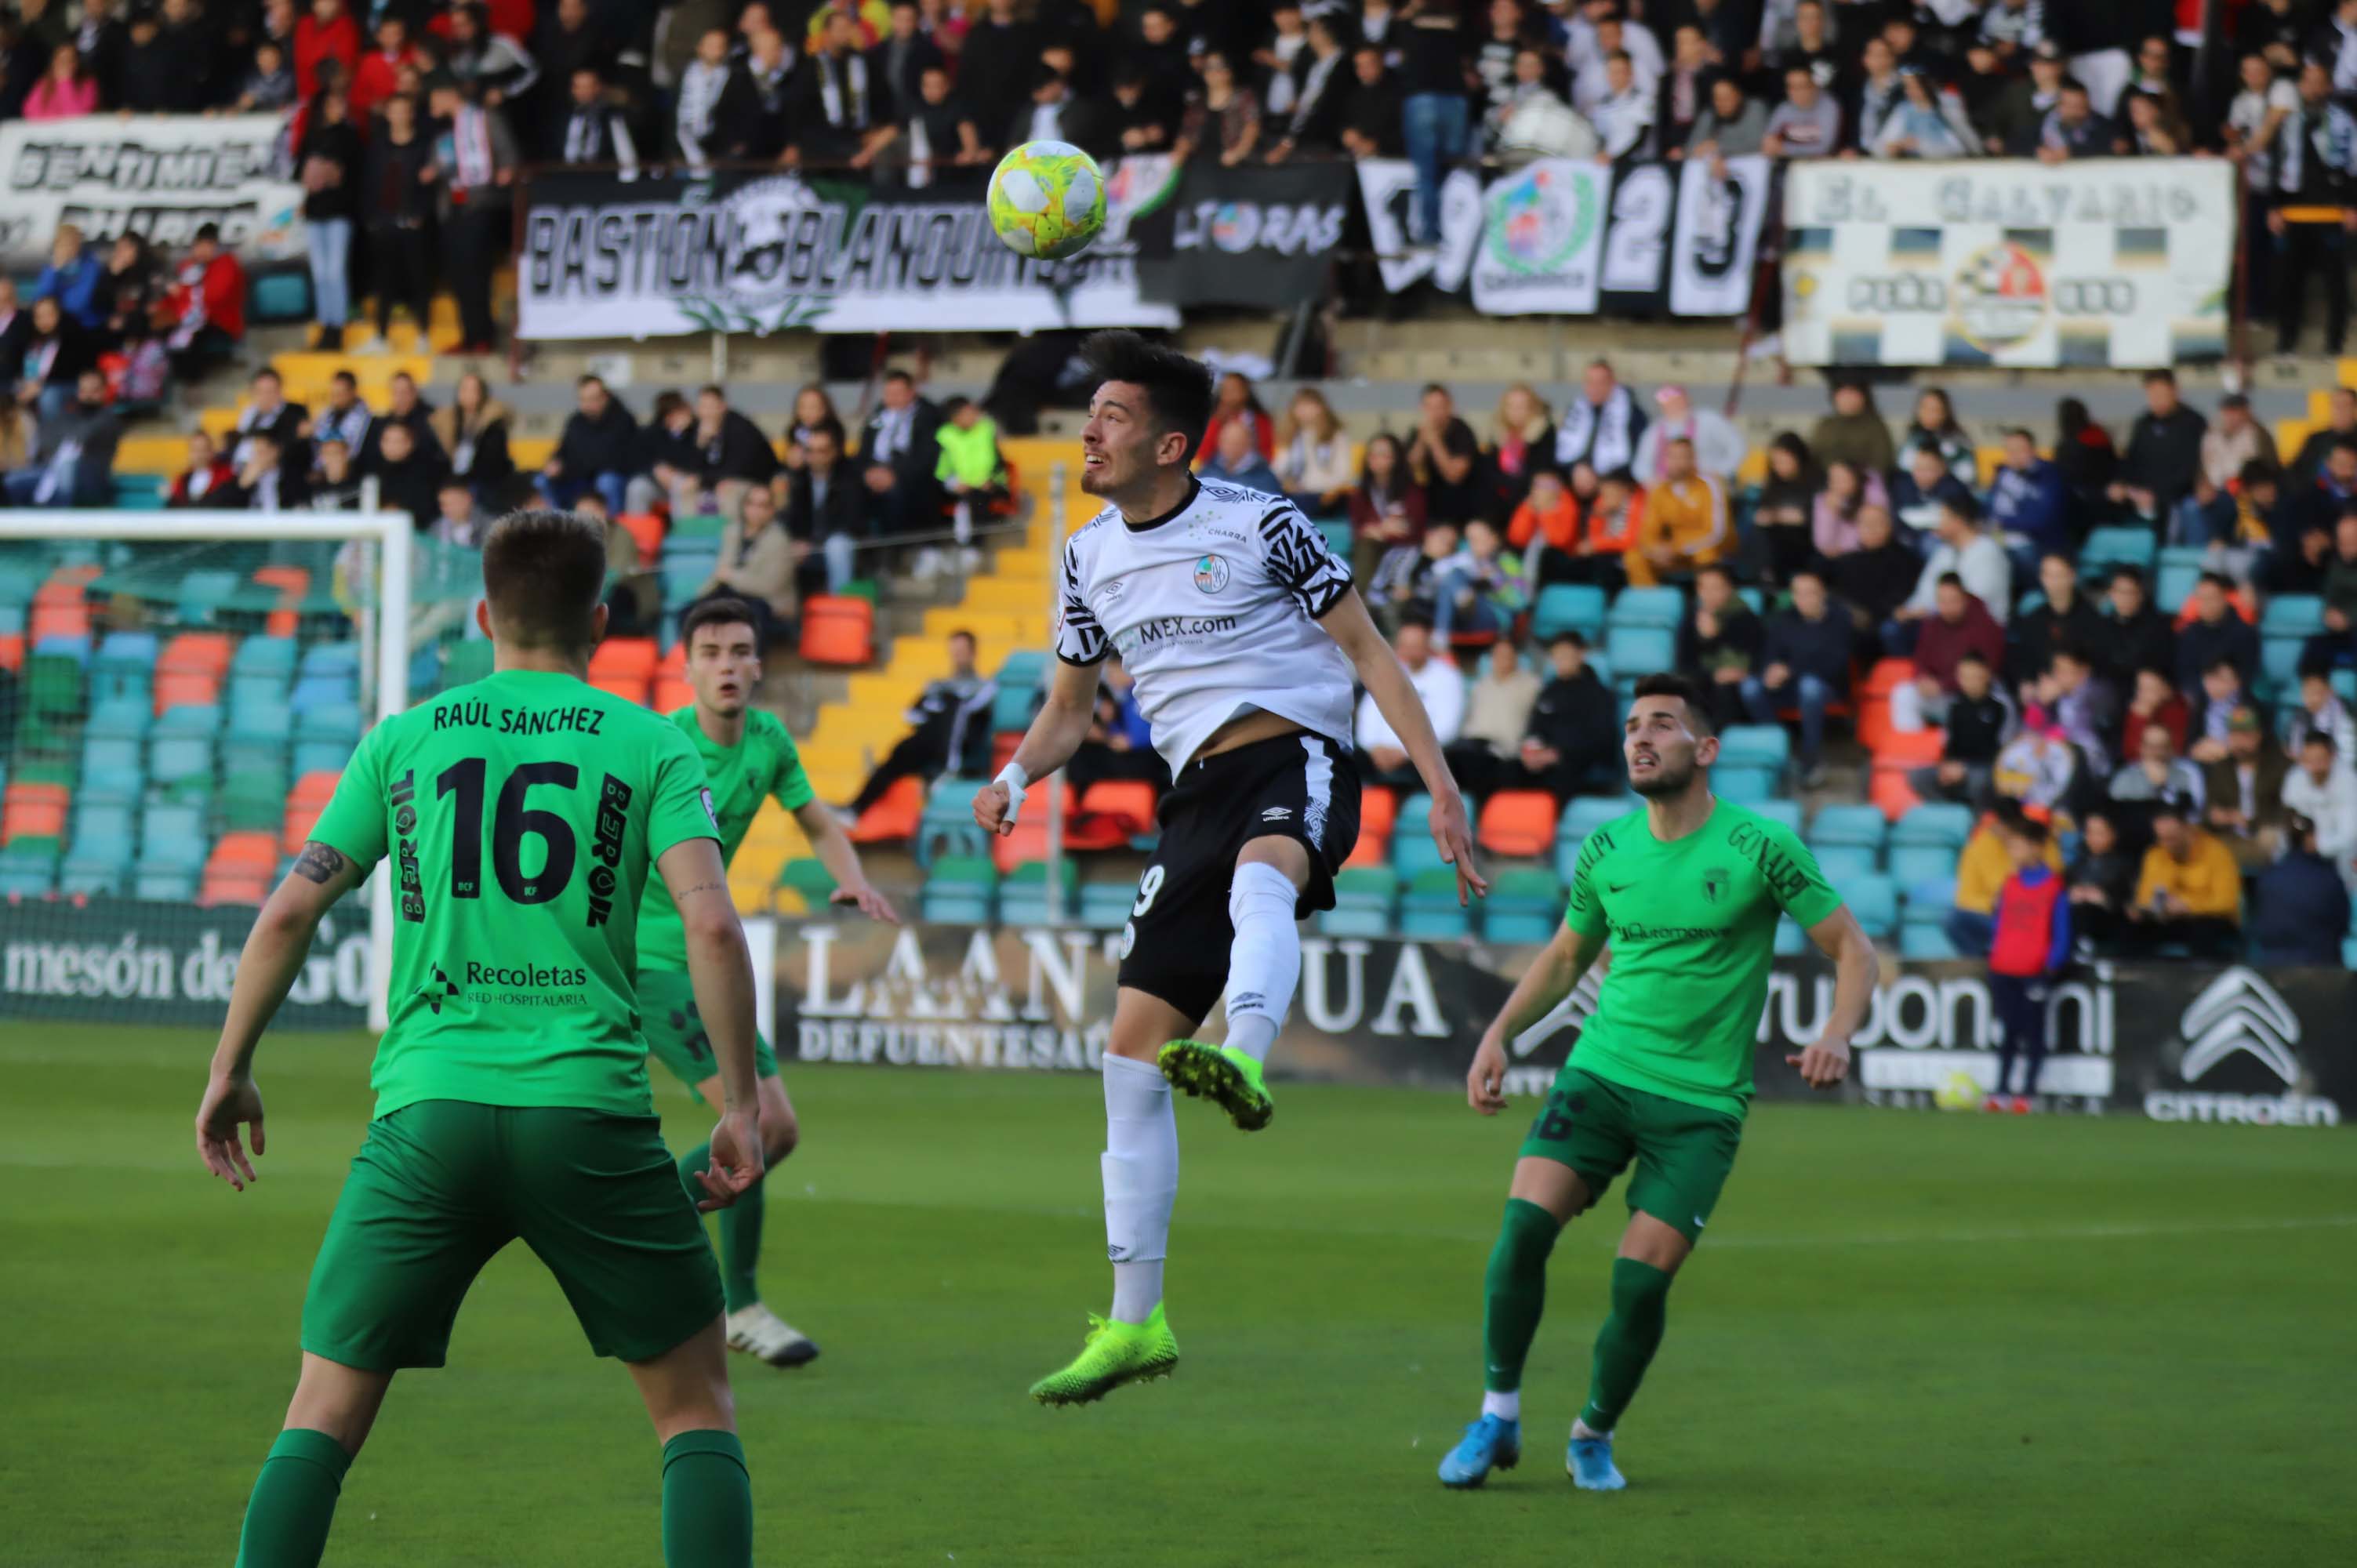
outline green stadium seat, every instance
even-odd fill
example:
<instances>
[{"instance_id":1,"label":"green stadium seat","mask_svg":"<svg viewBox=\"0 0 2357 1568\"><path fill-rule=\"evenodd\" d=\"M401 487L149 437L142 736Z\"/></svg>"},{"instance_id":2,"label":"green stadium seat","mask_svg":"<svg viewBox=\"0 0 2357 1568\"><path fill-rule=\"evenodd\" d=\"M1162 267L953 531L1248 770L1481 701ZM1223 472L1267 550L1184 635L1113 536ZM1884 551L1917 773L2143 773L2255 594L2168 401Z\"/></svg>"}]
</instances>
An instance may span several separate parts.
<instances>
[{"instance_id":1,"label":"green stadium seat","mask_svg":"<svg viewBox=\"0 0 2357 1568\"><path fill-rule=\"evenodd\" d=\"M1130 919L1136 894L1135 885L1125 882L1087 882L1081 886L1078 921L1082 927L1101 930L1120 930Z\"/></svg>"},{"instance_id":2,"label":"green stadium seat","mask_svg":"<svg viewBox=\"0 0 2357 1568\"><path fill-rule=\"evenodd\" d=\"M1054 899L1056 917L1060 918L1070 913L1078 882L1078 865L1069 859L1062 863L1060 885L1051 891L1046 862L1031 861L1019 864L999 885L1000 920L1006 925L1043 925L1049 918L1050 897Z\"/></svg>"},{"instance_id":3,"label":"green stadium seat","mask_svg":"<svg viewBox=\"0 0 2357 1568\"><path fill-rule=\"evenodd\" d=\"M1899 931L1899 951L1902 959L1915 961L1953 960L1961 956L1943 926L1936 924L1907 924Z\"/></svg>"},{"instance_id":4,"label":"green stadium seat","mask_svg":"<svg viewBox=\"0 0 2357 1568\"><path fill-rule=\"evenodd\" d=\"M717 551L717 542L726 527L726 518L715 514L673 518L665 542L667 553L683 541L708 540L713 542L710 549Z\"/></svg>"},{"instance_id":5,"label":"green stadium seat","mask_svg":"<svg viewBox=\"0 0 2357 1568\"><path fill-rule=\"evenodd\" d=\"M1400 902L1398 927L1401 936L1421 940L1462 940L1469 934L1470 918L1467 909L1459 906L1456 872L1443 865L1418 870L1410 877Z\"/></svg>"},{"instance_id":6,"label":"green stadium seat","mask_svg":"<svg viewBox=\"0 0 2357 1568\"><path fill-rule=\"evenodd\" d=\"M1763 766L1781 768L1790 758L1791 736L1781 725L1740 725L1728 727L1720 736L1719 765Z\"/></svg>"},{"instance_id":7,"label":"green stadium seat","mask_svg":"<svg viewBox=\"0 0 2357 1568\"><path fill-rule=\"evenodd\" d=\"M1853 844L1838 843L1828 844L1813 843L1810 847L1824 877L1841 891L1857 878L1880 875L1879 856L1874 850Z\"/></svg>"},{"instance_id":8,"label":"green stadium seat","mask_svg":"<svg viewBox=\"0 0 2357 1568\"><path fill-rule=\"evenodd\" d=\"M1592 643L1598 640L1606 620L1607 604L1604 589L1592 585L1554 584L1542 588L1534 606L1531 628L1534 639L1542 644L1564 630L1577 630Z\"/></svg>"},{"instance_id":9,"label":"green stadium seat","mask_svg":"<svg viewBox=\"0 0 2357 1568\"><path fill-rule=\"evenodd\" d=\"M1878 852L1889 833L1889 824L1878 807L1863 803L1833 803L1822 807L1809 828L1808 838L1812 847L1826 844L1859 845Z\"/></svg>"},{"instance_id":10,"label":"green stadium seat","mask_svg":"<svg viewBox=\"0 0 2357 1568\"><path fill-rule=\"evenodd\" d=\"M1037 684L1015 684L1002 681L997 685L993 701L991 721L994 733L1027 730L1040 699L1040 691Z\"/></svg>"},{"instance_id":11,"label":"green stadium seat","mask_svg":"<svg viewBox=\"0 0 2357 1568\"><path fill-rule=\"evenodd\" d=\"M150 866L142 863L133 873L133 897L145 901L186 905L194 902L200 869L167 866Z\"/></svg>"},{"instance_id":12,"label":"green stadium seat","mask_svg":"<svg viewBox=\"0 0 2357 1568\"><path fill-rule=\"evenodd\" d=\"M187 572L178 581L175 615L183 626L208 625L215 619L216 613L238 590L244 579L240 572L223 569L206 568Z\"/></svg>"},{"instance_id":13,"label":"green stadium seat","mask_svg":"<svg viewBox=\"0 0 2357 1568\"><path fill-rule=\"evenodd\" d=\"M929 923L986 924L993 920L999 878L995 864L985 855L949 855L932 864L920 896L921 917Z\"/></svg>"},{"instance_id":14,"label":"green stadium seat","mask_svg":"<svg viewBox=\"0 0 2357 1568\"><path fill-rule=\"evenodd\" d=\"M314 307L308 270L294 263L282 268L260 272L253 275L249 287L248 314L254 322L262 324L300 323L313 318Z\"/></svg>"},{"instance_id":15,"label":"green stadium seat","mask_svg":"<svg viewBox=\"0 0 2357 1568\"><path fill-rule=\"evenodd\" d=\"M1674 631L1684 619L1685 608L1684 594L1678 587L1625 587L1611 603L1606 624L1612 628L1641 626Z\"/></svg>"},{"instance_id":16,"label":"green stadium seat","mask_svg":"<svg viewBox=\"0 0 2357 1568\"><path fill-rule=\"evenodd\" d=\"M1867 936L1874 940L1887 940L1899 926L1897 885L1890 876L1870 873L1843 880L1838 889Z\"/></svg>"},{"instance_id":17,"label":"green stadium seat","mask_svg":"<svg viewBox=\"0 0 2357 1568\"><path fill-rule=\"evenodd\" d=\"M151 633L141 631L115 631L108 633L99 645L93 662L91 701L93 707L117 696L145 698L151 686L159 654L158 639Z\"/></svg>"},{"instance_id":18,"label":"green stadium seat","mask_svg":"<svg viewBox=\"0 0 2357 1568\"><path fill-rule=\"evenodd\" d=\"M2263 612L2259 628L2264 637L2309 637L2323 630L2323 599L2316 595L2286 594L2271 597Z\"/></svg>"},{"instance_id":19,"label":"green stadium seat","mask_svg":"<svg viewBox=\"0 0 2357 1568\"><path fill-rule=\"evenodd\" d=\"M2154 533L2143 527L2099 527L2091 532L2080 553L2080 566L2083 576L2106 566L2131 565L2149 575L2158 551ZM2173 611L2173 606L2164 607Z\"/></svg>"},{"instance_id":20,"label":"green stadium seat","mask_svg":"<svg viewBox=\"0 0 2357 1568\"><path fill-rule=\"evenodd\" d=\"M1387 866L1358 866L1345 868L1335 876L1336 908L1320 913L1317 922L1321 934L1335 936L1382 937L1393 930L1393 915L1400 882L1398 874Z\"/></svg>"},{"instance_id":21,"label":"green stadium seat","mask_svg":"<svg viewBox=\"0 0 2357 1568\"><path fill-rule=\"evenodd\" d=\"M1495 874L1489 897L1481 902L1483 934L1492 942L1538 944L1551 940L1561 920L1566 894L1563 882L1551 869L1529 867L1503 867Z\"/></svg>"},{"instance_id":22,"label":"green stadium seat","mask_svg":"<svg viewBox=\"0 0 2357 1568\"><path fill-rule=\"evenodd\" d=\"M1788 915L1779 918L1775 929L1772 950L1775 957L1800 957L1811 948L1806 935Z\"/></svg>"},{"instance_id":23,"label":"green stadium seat","mask_svg":"<svg viewBox=\"0 0 2357 1568\"><path fill-rule=\"evenodd\" d=\"M1320 520L1315 524L1324 538L1329 552L1347 566L1352 557L1354 539L1351 525L1347 520Z\"/></svg>"},{"instance_id":24,"label":"green stadium seat","mask_svg":"<svg viewBox=\"0 0 2357 1568\"><path fill-rule=\"evenodd\" d=\"M54 841L46 839L18 840L0 849L0 897L44 897L55 887L58 869Z\"/></svg>"},{"instance_id":25,"label":"green stadium seat","mask_svg":"<svg viewBox=\"0 0 2357 1568\"><path fill-rule=\"evenodd\" d=\"M1889 853L1889 874L1894 883L1903 891L1929 885L1953 880L1957 863L1957 851L1942 845L1894 843Z\"/></svg>"},{"instance_id":26,"label":"green stadium seat","mask_svg":"<svg viewBox=\"0 0 2357 1568\"><path fill-rule=\"evenodd\" d=\"M1719 764L1713 768L1710 779L1712 790L1722 799L1737 804L1750 807L1765 802L1775 794L1781 771L1781 768L1738 764Z\"/></svg>"},{"instance_id":27,"label":"green stadium seat","mask_svg":"<svg viewBox=\"0 0 2357 1568\"><path fill-rule=\"evenodd\" d=\"M150 781L178 793L194 789L210 793L217 758L217 737L221 725L221 709L210 704L187 704L170 709L159 718L150 734L148 768Z\"/></svg>"},{"instance_id":28,"label":"green stadium seat","mask_svg":"<svg viewBox=\"0 0 2357 1568\"><path fill-rule=\"evenodd\" d=\"M1608 630L1605 651L1614 671L1616 687L1642 675L1672 670L1675 661L1675 638L1674 629L1652 625L1614 625Z\"/></svg>"}]
</instances>

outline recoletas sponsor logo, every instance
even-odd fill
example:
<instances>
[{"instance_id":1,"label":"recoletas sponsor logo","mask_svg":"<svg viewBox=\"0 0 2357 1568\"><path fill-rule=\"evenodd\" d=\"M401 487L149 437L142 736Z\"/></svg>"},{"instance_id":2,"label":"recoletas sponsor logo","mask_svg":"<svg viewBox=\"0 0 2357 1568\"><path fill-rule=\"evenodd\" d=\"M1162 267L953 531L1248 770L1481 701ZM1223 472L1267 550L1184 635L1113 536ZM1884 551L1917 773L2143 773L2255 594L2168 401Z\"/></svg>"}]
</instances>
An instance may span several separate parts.
<instances>
[{"instance_id":1,"label":"recoletas sponsor logo","mask_svg":"<svg viewBox=\"0 0 2357 1568\"><path fill-rule=\"evenodd\" d=\"M468 995L507 1005L534 1007L585 1006L587 971L578 966L536 964L529 962L490 962L469 960L461 964L460 980Z\"/></svg>"}]
</instances>

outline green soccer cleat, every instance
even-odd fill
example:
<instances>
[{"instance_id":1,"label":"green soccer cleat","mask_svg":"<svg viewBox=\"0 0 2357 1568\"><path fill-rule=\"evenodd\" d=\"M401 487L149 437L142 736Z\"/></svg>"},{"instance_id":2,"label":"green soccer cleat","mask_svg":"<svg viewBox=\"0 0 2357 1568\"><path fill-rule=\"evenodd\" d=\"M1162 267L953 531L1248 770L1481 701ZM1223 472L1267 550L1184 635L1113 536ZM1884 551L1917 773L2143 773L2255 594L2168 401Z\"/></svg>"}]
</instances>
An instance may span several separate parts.
<instances>
[{"instance_id":1,"label":"green soccer cleat","mask_svg":"<svg viewBox=\"0 0 2357 1568\"><path fill-rule=\"evenodd\" d=\"M1081 1353L1069 1364L1034 1384L1028 1392L1039 1403L1058 1406L1092 1402L1126 1383L1168 1377L1178 1361L1177 1340L1167 1325L1163 1305L1158 1304L1145 1324L1128 1324L1089 1314L1090 1328Z\"/></svg>"},{"instance_id":2,"label":"green soccer cleat","mask_svg":"<svg viewBox=\"0 0 2357 1568\"><path fill-rule=\"evenodd\" d=\"M1210 1098L1228 1113L1237 1129L1249 1132L1265 1129L1274 1116L1273 1099L1265 1085L1262 1064L1243 1051L1225 1046L1183 1039L1168 1042L1157 1054L1157 1066L1168 1083L1191 1096Z\"/></svg>"}]
</instances>

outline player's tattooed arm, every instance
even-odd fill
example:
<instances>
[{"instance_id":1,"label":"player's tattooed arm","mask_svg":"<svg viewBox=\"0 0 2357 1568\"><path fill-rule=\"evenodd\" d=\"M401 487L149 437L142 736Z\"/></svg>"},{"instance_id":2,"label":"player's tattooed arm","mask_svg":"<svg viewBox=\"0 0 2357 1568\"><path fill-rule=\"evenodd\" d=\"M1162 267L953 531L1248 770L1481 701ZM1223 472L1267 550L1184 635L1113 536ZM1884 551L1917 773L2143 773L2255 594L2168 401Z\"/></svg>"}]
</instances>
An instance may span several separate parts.
<instances>
[{"instance_id":1,"label":"player's tattooed arm","mask_svg":"<svg viewBox=\"0 0 2357 1568\"><path fill-rule=\"evenodd\" d=\"M706 893L716 892L727 893L727 887L725 882L705 881L697 883L681 891L675 898L675 902Z\"/></svg>"},{"instance_id":2,"label":"player's tattooed arm","mask_svg":"<svg viewBox=\"0 0 2357 1568\"><path fill-rule=\"evenodd\" d=\"M316 841L307 841L292 870L315 884L325 886L345 870L349 863L343 854L332 847Z\"/></svg>"}]
</instances>

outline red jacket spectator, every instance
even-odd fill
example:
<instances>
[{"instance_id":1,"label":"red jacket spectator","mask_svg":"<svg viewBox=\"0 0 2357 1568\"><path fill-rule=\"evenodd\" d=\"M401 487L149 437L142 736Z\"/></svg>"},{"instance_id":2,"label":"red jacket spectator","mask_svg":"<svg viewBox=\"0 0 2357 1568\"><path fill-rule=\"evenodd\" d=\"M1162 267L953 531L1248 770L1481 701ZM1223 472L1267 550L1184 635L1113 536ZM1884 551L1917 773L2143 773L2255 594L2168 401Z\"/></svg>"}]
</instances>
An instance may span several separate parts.
<instances>
[{"instance_id":1,"label":"red jacket spectator","mask_svg":"<svg viewBox=\"0 0 2357 1568\"><path fill-rule=\"evenodd\" d=\"M184 320L192 306L200 302L205 325L217 328L234 340L243 338L247 279L239 260L226 249L218 249L208 261L199 262L194 254L180 269L180 278L166 295L165 313L176 322ZM192 269L200 266L193 294L188 281Z\"/></svg>"},{"instance_id":2,"label":"red jacket spectator","mask_svg":"<svg viewBox=\"0 0 2357 1568\"><path fill-rule=\"evenodd\" d=\"M313 0L310 12L297 19L295 37L294 61L298 96L307 102L318 90L317 70L322 59L332 59L340 64L347 85L351 84L360 51L360 32L342 0Z\"/></svg>"},{"instance_id":3,"label":"red jacket spectator","mask_svg":"<svg viewBox=\"0 0 2357 1568\"><path fill-rule=\"evenodd\" d=\"M349 94L350 115L353 123L363 127L370 124L371 111L396 90L400 67L404 63L415 65L422 73L432 69L432 59L412 43L398 56L389 56L380 49L373 49L359 59L352 75Z\"/></svg>"},{"instance_id":4,"label":"red jacket spectator","mask_svg":"<svg viewBox=\"0 0 2357 1568\"><path fill-rule=\"evenodd\" d=\"M1917 673L1933 678L1944 693L1957 692L1956 665L1965 652L1976 652L1993 670L2000 665L2004 651L2004 631L1979 599L1964 595L1965 614L1954 624L1935 614L1923 619L1914 658Z\"/></svg>"}]
</instances>

